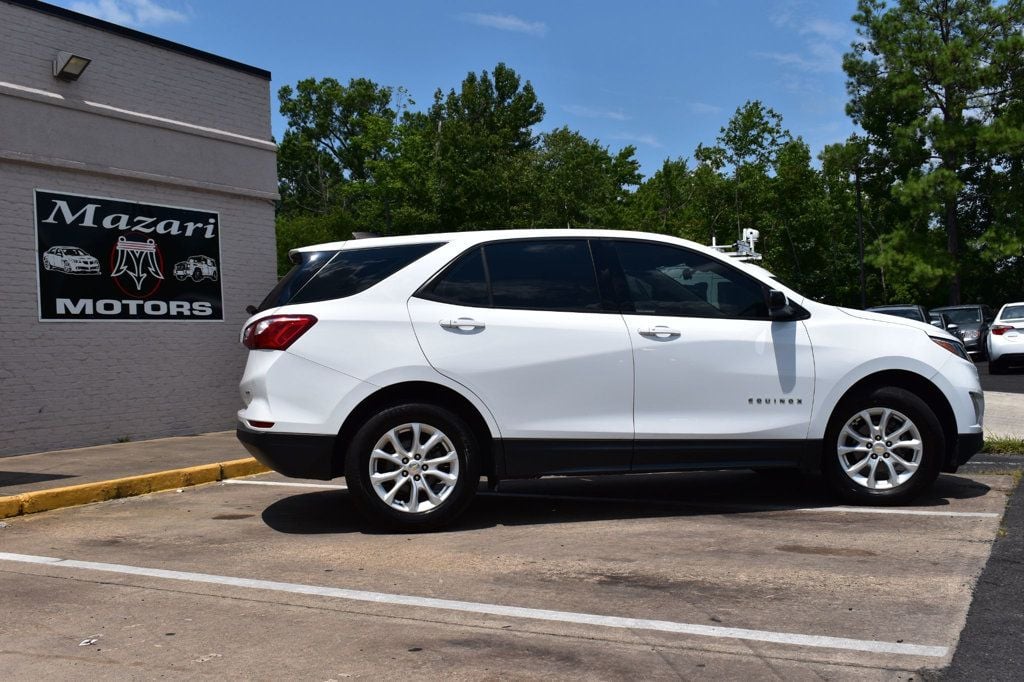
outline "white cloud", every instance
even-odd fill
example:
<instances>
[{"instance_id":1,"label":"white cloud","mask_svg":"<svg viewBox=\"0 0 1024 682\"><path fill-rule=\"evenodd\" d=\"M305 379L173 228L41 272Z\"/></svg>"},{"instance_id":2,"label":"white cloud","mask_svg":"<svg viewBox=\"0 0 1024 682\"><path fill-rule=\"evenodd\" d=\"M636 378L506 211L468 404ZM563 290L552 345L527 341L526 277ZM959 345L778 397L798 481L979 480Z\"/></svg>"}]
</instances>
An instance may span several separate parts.
<instances>
[{"instance_id":1,"label":"white cloud","mask_svg":"<svg viewBox=\"0 0 1024 682\"><path fill-rule=\"evenodd\" d=\"M841 72L843 55L856 35L852 25L807 15L806 3L795 0L786 0L779 5L770 17L771 23L778 28L794 32L801 37L794 50L783 52L757 52L754 56L774 61L784 66L788 66L809 73Z\"/></svg>"},{"instance_id":2,"label":"white cloud","mask_svg":"<svg viewBox=\"0 0 1024 682\"><path fill-rule=\"evenodd\" d=\"M625 132L609 136L609 139L630 142L657 148L663 147L656 137L650 134L640 134Z\"/></svg>"},{"instance_id":3,"label":"white cloud","mask_svg":"<svg viewBox=\"0 0 1024 682\"><path fill-rule=\"evenodd\" d=\"M629 120L629 116L620 111L614 110L607 110L597 109L581 105L565 105L560 107L569 114L586 118L600 118L618 121L624 121Z\"/></svg>"},{"instance_id":4,"label":"white cloud","mask_svg":"<svg viewBox=\"0 0 1024 682\"><path fill-rule=\"evenodd\" d=\"M71 10L92 16L110 22L132 27L152 26L169 23L181 23L187 21L188 17L185 13L159 4L153 0L88 0L71 2L69 6Z\"/></svg>"},{"instance_id":5,"label":"white cloud","mask_svg":"<svg viewBox=\"0 0 1024 682\"><path fill-rule=\"evenodd\" d=\"M462 20L477 25L507 31L524 33L540 37L544 36L547 32L548 28L544 22L533 22L525 20L513 15L509 15L478 13L468 13L461 16Z\"/></svg>"},{"instance_id":6,"label":"white cloud","mask_svg":"<svg viewBox=\"0 0 1024 682\"><path fill-rule=\"evenodd\" d=\"M692 101L687 104L687 107L691 113L698 115L712 115L722 113L723 109L719 106L699 101Z\"/></svg>"}]
</instances>

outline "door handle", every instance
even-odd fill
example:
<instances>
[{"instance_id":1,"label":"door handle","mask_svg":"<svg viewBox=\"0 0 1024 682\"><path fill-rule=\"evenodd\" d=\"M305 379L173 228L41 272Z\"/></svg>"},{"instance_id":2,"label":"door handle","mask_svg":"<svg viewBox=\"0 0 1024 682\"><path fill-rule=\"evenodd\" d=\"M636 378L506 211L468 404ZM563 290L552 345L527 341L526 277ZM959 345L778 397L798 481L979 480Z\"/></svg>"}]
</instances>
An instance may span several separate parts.
<instances>
[{"instance_id":1,"label":"door handle","mask_svg":"<svg viewBox=\"0 0 1024 682\"><path fill-rule=\"evenodd\" d=\"M675 329L662 325L658 325L650 328L642 328L638 330L638 333L643 336L648 336L662 338L669 338L681 336L681 332Z\"/></svg>"},{"instance_id":2,"label":"door handle","mask_svg":"<svg viewBox=\"0 0 1024 682\"><path fill-rule=\"evenodd\" d=\"M456 319L442 320L438 322L442 328L463 330L484 329L486 326L484 322L477 321L470 318L460 318Z\"/></svg>"}]
</instances>

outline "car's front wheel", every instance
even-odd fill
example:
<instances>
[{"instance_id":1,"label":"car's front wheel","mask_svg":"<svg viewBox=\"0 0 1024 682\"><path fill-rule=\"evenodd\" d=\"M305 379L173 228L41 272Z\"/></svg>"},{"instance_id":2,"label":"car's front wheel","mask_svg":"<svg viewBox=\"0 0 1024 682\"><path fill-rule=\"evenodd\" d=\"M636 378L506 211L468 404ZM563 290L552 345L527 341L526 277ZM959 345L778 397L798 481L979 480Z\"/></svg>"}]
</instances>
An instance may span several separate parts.
<instances>
[{"instance_id":1,"label":"car's front wheel","mask_svg":"<svg viewBox=\"0 0 1024 682\"><path fill-rule=\"evenodd\" d=\"M921 398L902 388L887 387L856 395L844 400L833 414L826 434L823 468L829 487L845 500L853 503L886 505L906 503L919 495L934 482L938 475L945 446L943 432L935 414Z\"/></svg>"},{"instance_id":2,"label":"car's front wheel","mask_svg":"<svg viewBox=\"0 0 1024 682\"><path fill-rule=\"evenodd\" d=\"M476 491L479 481L479 458L477 440L464 420L453 412L434 405L411 403L389 408L369 419L359 430L351 442L346 456L346 481L356 507L372 522L396 529L409 531L433 529L450 522L465 509Z\"/></svg>"}]
</instances>

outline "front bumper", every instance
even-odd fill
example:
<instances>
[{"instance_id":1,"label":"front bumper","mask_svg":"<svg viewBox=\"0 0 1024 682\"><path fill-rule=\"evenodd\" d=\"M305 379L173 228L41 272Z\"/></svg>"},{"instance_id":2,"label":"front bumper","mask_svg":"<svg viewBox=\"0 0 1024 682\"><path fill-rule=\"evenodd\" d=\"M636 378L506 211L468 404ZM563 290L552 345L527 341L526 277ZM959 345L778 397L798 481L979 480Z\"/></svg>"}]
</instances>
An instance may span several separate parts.
<instances>
[{"instance_id":1,"label":"front bumper","mask_svg":"<svg viewBox=\"0 0 1024 682\"><path fill-rule=\"evenodd\" d=\"M240 421L236 429L236 436L249 453L264 465L288 477L324 480L329 480L339 475L335 470L336 436L284 433L253 430Z\"/></svg>"},{"instance_id":2,"label":"front bumper","mask_svg":"<svg viewBox=\"0 0 1024 682\"><path fill-rule=\"evenodd\" d=\"M951 449L950 456L950 460L947 465L943 470L949 473L955 472L959 466L964 464L983 448L984 440L984 436L982 432L975 433L964 433L958 434L955 449Z\"/></svg>"}]
</instances>

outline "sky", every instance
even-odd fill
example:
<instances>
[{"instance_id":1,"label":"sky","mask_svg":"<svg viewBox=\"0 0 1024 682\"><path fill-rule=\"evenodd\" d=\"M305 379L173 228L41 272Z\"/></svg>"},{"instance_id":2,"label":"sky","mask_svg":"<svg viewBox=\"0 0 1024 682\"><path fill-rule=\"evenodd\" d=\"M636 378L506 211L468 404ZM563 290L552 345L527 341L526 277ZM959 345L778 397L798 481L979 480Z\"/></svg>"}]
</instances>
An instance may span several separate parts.
<instances>
[{"instance_id":1,"label":"sky","mask_svg":"<svg viewBox=\"0 0 1024 682\"><path fill-rule=\"evenodd\" d=\"M666 158L691 158L698 143L711 144L737 107L755 98L779 112L793 136L802 136L816 156L826 144L844 140L855 129L843 110L847 101L841 59L856 35L851 20L856 0L654 0L629 3L598 0L497 1L326 0L50 0L59 5L272 71L272 129L277 140L286 128L275 96L280 87L308 77L369 78L383 85L406 87L418 110L429 107L435 90L456 88L469 71L489 70L502 61L532 83L547 112L536 132L567 126L615 150L633 144L644 176L651 176Z\"/></svg>"}]
</instances>

